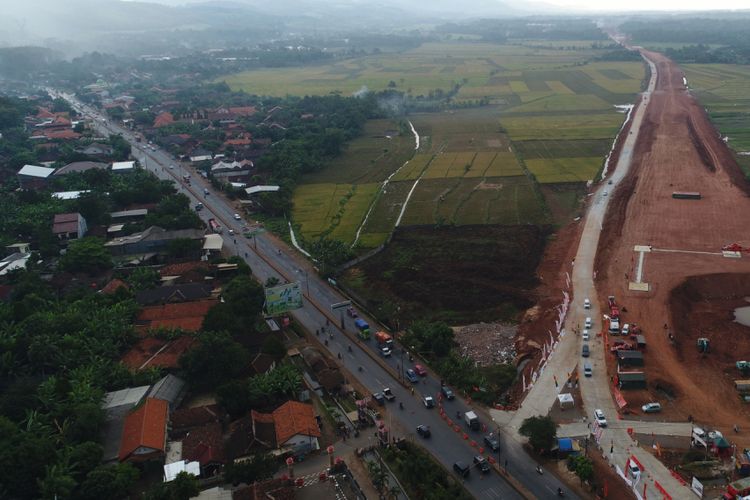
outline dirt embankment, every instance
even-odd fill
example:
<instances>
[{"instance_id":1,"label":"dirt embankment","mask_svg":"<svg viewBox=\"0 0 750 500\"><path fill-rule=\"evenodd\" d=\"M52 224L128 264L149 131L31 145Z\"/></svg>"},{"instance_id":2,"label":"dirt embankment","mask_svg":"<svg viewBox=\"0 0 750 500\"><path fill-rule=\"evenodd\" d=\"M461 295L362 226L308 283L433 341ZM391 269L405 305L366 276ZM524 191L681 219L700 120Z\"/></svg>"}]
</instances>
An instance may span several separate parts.
<instances>
[{"instance_id":1,"label":"dirt embankment","mask_svg":"<svg viewBox=\"0 0 750 500\"><path fill-rule=\"evenodd\" d=\"M659 67L657 89L652 93L633 155L633 163L627 179L615 192L604 224L595 265L599 302L605 303L607 295L614 294L621 305L628 306L621 322L636 323L642 328L648 343L644 368L649 386L649 391L625 391L624 396L633 407L645 397L654 397L666 406L662 418L686 418L689 414L704 424L726 430L736 423L743 427L750 427L750 415L732 387L732 380L738 375L732 366L736 359L750 358L750 339L744 328L731 322L730 311L742 299L750 271L750 258L733 259L721 257L720 248L733 241L750 247L750 234L747 230L747 215L750 211L748 185L731 152L719 137L700 104L685 90L680 69L662 55L649 53ZM656 250L645 255L642 280L649 284L649 292L631 291L627 283L634 275L639 260L634 245L650 245ZM712 352L704 357L697 353L696 338L713 336ZM674 191L700 191L702 200L676 200L670 195ZM678 338L677 345L671 345L667 334L671 329ZM608 357L609 368L613 369L612 357Z\"/></svg>"}]
</instances>

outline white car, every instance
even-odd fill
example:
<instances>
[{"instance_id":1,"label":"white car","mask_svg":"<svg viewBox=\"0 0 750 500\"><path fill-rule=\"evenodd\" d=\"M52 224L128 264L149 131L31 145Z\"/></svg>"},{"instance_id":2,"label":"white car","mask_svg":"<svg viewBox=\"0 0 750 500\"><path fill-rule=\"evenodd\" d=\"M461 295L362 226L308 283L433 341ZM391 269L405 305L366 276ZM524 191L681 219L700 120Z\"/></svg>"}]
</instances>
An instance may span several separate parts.
<instances>
[{"instance_id":1,"label":"white car","mask_svg":"<svg viewBox=\"0 0 750 500\"><path fill-rule=\"evenodd\" d=\"M233 217L234 219L239 221L240 219L241 221L241 217L238 213L234 213Z\"/></svg>"},{"instance_id":2,"label":"white car","mask_svg":"<svg viewBox=\"0 0 750 500\"><path fill-rule=\"evenodd\" d=\"M583 341L588 341L590 340L590 336L589 331L590 330L584 329L582 333L582 337Z\"/></svg>"},{"instance_id":3,"label":"white car","mask_svg":"<svg viewBox=\"0 0 750 500\"><path fill-rule=\"evenodd\" d=\"M381 349L381 353L383 357L387 357L391 356L392 351L391 350L389 347L384 347Z\"/></svg>"},{"instance_id":4,"label":"white car","mask_svg":"<svg viewBox=\"0 0 750 500\"><path fill-rule=\"evenodd\" d=\"M654 413L659 412L661 411L661 407L660 403L656 402L651 402L644 404L642 407L642 411L645 413Z\"/></svg>"},{"instance_id":5,"label":"white car","mask_svg":"<svg viewBox=\"0 0 750 500\"><path fill-rule=\"evenodd\" d=\"M584 309L589 309L591 308L591 304L590 299L586 298L587 299L584 299L583 305Z\"/></svg>"},{"instance_id":6,"label":"white car","mask_svg":"<svg viewBox=\"0 0 750 500\"><path fill-rule=\"evenodd\" d=\"M622 328L621 330L621 334L624 336L625 336L629 335L630 331L630 325L627 323L625 323Z\"/></svg>"},{"instance_id":7,"label":"white car","mask_svg":"<svg viewBox=\"0 0 750 500\"><path fill-rule=\"evenodd\" d=\"M594 414L595 419L597 423L600 427L607 427L607 421L605 416L602 410L600 409L595 409Z\"/></svg>"},{"instance_id":8,"label":"white car","mask_svg":"<svg viewBox=\"0 0 750 500\"><path fill-rule=\"evenodd\" d=\"M608 196L608 191L605 190L603 193L604 198L605 197Z\"/></svg>"},{"instance_id":9,"label":"white car","mask_svg":"<svg viewBox=\"0 0 750 500\"><path fill-rule=\"evenodd\" d=\"M639 466L631 459L632 460L628 460L628 468L632 476L635 478L639 476L641 472Z\"/></svg>"},{"instance_id":10,"label":"white car","mask_svg":"<svg viewBox=\"0 0 750 500\"><path fill-rule=\"evenodd\" d=\"M586 317L585 319L584 328L587 329L591 329L593 324L592 318L590 317Z\"/></svg>"}]
</instances>

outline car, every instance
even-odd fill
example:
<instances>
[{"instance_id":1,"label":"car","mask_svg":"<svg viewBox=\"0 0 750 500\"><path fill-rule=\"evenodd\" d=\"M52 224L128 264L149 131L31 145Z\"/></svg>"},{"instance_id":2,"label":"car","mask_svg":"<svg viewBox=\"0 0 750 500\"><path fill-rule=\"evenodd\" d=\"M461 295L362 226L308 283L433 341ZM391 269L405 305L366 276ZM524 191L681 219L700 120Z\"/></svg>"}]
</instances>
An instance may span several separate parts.
<instances>
[{"instance_id":1,"label":"car","mask_svg":"<svg viewBox=\"0 0 750 500\"><path fill-rule=\"evenodd\" d=\"M169 169L174 169L175 167L175 165L171 165L170 164Z\"/></svg>"},{"instance_id":2,"label":"car","mask_svg":"<svg viewBox=\"0 0 750 500\"><path fill-rule=\"evenodd\" d=\"M626 323L622 325L621 334L624 336L626 336L630 334L631 327L630 329L630 324Z\"/></svg>"},{"instance_id":3,"label":"car","mask_svg":"<svg viewBox=\"0 0 750 500\"><path fill-rule=\"evenodd\" d=\"M235 233L233 229L229 229L228 232L229 235L234 235Z\"/></svg>"},{"instance_id":4,"label":"car","mask_svg":"<svg viewBox=\"0 0 750 500\"><path fill-rule=\"evenodd\" d=\"M594 414L594 416L595 420L600 427L607 427L607 421L603 411L600 409L595 409Z\"/></svg>"},{"instance_id":5,"label":"car","mask_svg":"<svg viewBox=\"0 0 750 500\"><path fill-rule=\"evenodd\" d=\"M583 305L584 309L590 309L591 305L590 299L586 298L587 299L584 299Z\"/></svg>"},{"instance_id":6,"label":"car","mask_svg":"<svg viewBox=\"0 0 750 500\"><path fill-rule=\"evenodd\" d=\"M429 427L430 426L422 425L417 425L416 430L417 434L424 438L429 438L431 435L431 431Z\"/></svg>"},{"instance_id":7,"label":"car","mask_svg":"<svg viewBox=\"0 0 750 500\"><path fill-rule=\"evenodd\" d=\"M413 369L408 369L406 372L406 377L409 381L413 383L417 383L419 382L419 378L416 374Z\"/></svg>"},{"instance_id":8,"label":"car","mask_svg":"<svg viewBox=\"0 0 750 500\"><path fill-rule=\"evenodd\" d=\"M374 393L372 396L375 401L380 405L384 405L385 403L385 398L383 394L381 393Z\"/></svg>"},{"instance_id":9,"label":"car","mask_svg":"<svg viewBox=\"0 0 750 500\"><path fill-rule=\"evenodd\" d=\"M435 402L433 397L431 396L424 396L423 398L423 402L424 406L428 409L434 408L435 406Z\"/></svg>"},{"instance_id":10,"label":"car","mask_svg":"<svg viewBox=\"0 0 750 500\"><path fill-rule=\"evenodd\" d=\"M383 357L390 357L392 353L391 348L386 346L386 347L381 348L381 353Z\"/></svg>"},{"instance_id":11,"label":"car","mask_svg":"<svg viewBox=\"0 0 750 500\"><path fill-rule=\"evenodd\" d=\"M641 472L639 467L637 463L633 460L632 459L628 460L628 469L630 473L634 478L639 476Z\"/></svg>"},{"instance_id":12,"label":"car","mask_svg":"<svg viewBox=\"0 0 750 500\"><path fill-rule=\"evenodd\" d=\"M238 213L234 213L233 216L234 219L238 221L242 220L241 219L241 217Z\"/></svg>"},{"instance_id":13,"label":"car","mask_svg":"<svg viewBox=\"0 0 750 500\"><path fill-rule=\"evenodd\" d=\"M585 329L584 329L582 333L582 337L583 341L589 341L590 339L590 335L589 330Z\"/></svg>"},{"instance_id":14,"label":"car","mask_svg":"<svg viewBox=\"0 0 750 500\"><path fill-rule=\"evenodd\" d=\"M645 413L656 413L661 411L661 407L660 403L656 402L651 402L644 404L642 407L642 411Z\"/></svg>"},{"instance_id":15,"label":"car","mask_svg":"<svg viewBox=\"0 0 750 500\"><path fill-rule=\"evenodd\" d=\"M420 364L415 364L414 366L414 370L417 375L422 376L426 376L427 372L425 368Z\"/></svg>"},{"instance_id":16,"label":"car","mask_svg":"<svg viewBox=\"0 0 750 500\"><path fill-rule=\"evenodd\" d=\"M585 320L584 324L584 328L589 329L591 329L593 325L593 321L591 317L586 317Z\"/></svg>"},{"instance_id":17,"label":"car","mask_svg":"<svg viewBox=\"0 0 750 500\"><path fill-rule=\"evenodd\" d=\"M481 473L485 474L490 472L490 466L486 459L482 455L478 455L473 458L474 463Z\"/></svg>"},{"instance_id":18,"label":"car","mask_svg":"<svg viewBox=\"0 0 750 500\"><path fill-rule=\"evenodd\" d=\"M391 390L392 389L385 387L382 392L384 396L387 401L393 401L395 400L395 396Z\"/></svg>"},{"instance_id":19,"label":"car","mask_svg":"<svg viewBox=\"0 0 750 500\"><path fill-rule=\"evenodd\" d=\"M587 377L591 377L593 374L592 366L589 362L585 362L587 363L584 363L584 376Z\"/></svg>"},{"instance_id":20,"label":"car","mask_svg":"<svg viewBox=\"0 0 750 500\"><path fill-rule=\"evenodd\" d=\"M588 344L584 344L582 347L582 357L589 357L590 353L590 350Z\"/></svg>"},{"instance_id":21,"label":"car","mask_svg":"<svg viewBox=\"0 0 750 500\"><path fill-rule=\"evenodd\" d=\"M358 314L356 310L352 307L348 307L347 310L347 314L352 318L357 318L358 316Z\"/></svg>"},{"instance_id":22,"label":"car","mask_svg":"<svg viewBox=\"0 0 750 500\"><path fill-rule=\"evenodd\" d=\"M449 400L453 400L455 397L453 391L448 387L444 385L441 388L441 392L445 399Z\"/></svg>"},{"instance_id":23,"label":"car","mask_svg":"<svg viewBox=\"0 0 750 500\"><path fill-rule=\"evenodd\" d=\"M205 206L201 203L197 203L195 206L195 211L201 211L204 207Z\"/></svg>"},{"instance_id":24,"label":"car","mask_svg":"<svg viewBox=\"0 0 750 500\"><path fill-rule=\"evenodd\" d=\"M605 197L608 196L608 192L606 189L603 193L604 198Z\"/></svg>"},{"instance_id":25,"label":"car","mask_svg":"<svg viewBox=\"0 0 750 500\"><path fill-rule=\"evenodd\" d=\"M614 182L610 179L608 182L609 185L612 185L613 183Z\"/></svg>"},{"instance_id":26,"label":"car","mask_svg":"<svg viewBox=\"0 0 750 500\"><path fill-rule=\"evenodd\" d=\"M453 464L453 470L461 476L465 478L469 476L470 472L470 468L467 465L460 461L458 461Z\"/></svg>"},{"instance_id":27,"label":"car","mask_svg":"<svg viewBox=\"0 0 750 500\"><path fill-rule=\"evenodd\" d=\"M498 451L500 447L499 439L497 437L493 432L484 436L484 443L493 451Z\"/></svg>"}]
</instances>

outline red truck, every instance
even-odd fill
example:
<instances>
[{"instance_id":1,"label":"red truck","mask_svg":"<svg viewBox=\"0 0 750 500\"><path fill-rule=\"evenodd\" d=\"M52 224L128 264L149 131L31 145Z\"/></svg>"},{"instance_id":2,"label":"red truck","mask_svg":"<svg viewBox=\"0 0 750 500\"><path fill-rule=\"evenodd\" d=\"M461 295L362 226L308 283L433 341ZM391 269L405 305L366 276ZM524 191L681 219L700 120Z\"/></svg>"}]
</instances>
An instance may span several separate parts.
<instances>
[{"instance_id":1,"label":"red truck","mask_svg":"<svg viewBox=\"0 0 750 500\"><path fill-rule=\"evenodd\" d=\"M619 308L616 303L615 298L614 296L609 296L608 299L608 303L610 311L610 318L612 319L619 320L620 315Z\"/></svg>"},{"instance_id":2,"label":"red truck","mask_svg":"<svg viewBox=\"0 0 750 500\"><path fill-rule=\"evenodd\" d=\"M392 347L393 340L391 335L383 331L379 331L375 333L375 338L378 344L385 346Z\"/></svg>"},{"instance_id":3,"label":"red truck","mask_svg":"<svg viewBox=\"0 0 750 500\"><path fill-rule=\"evenodd\" d=\"M222 228L215 219L212 218L208 220L208 222L209 226L212 231L217 234L222 232Z\"/></svg>"}]
</instances>

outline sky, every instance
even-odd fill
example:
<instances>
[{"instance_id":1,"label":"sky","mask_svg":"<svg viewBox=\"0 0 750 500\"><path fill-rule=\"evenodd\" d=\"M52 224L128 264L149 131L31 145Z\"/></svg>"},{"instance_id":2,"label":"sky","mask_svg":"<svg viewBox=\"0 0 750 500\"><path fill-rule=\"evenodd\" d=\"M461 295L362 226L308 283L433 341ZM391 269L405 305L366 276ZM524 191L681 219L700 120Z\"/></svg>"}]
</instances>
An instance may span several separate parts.
<instances>
[{"instance_id":1,"label":"sky","mask_svg":"<svg viewBox=\"0 0 750 500\"><path fill-rule=\"evenodd\" d=\"M575 7L590 10L660 10L664 11L705 10L744 9L750 9L750 2L747 0L714 0L710 1L704 0L546 0L546 2L557 5Z\"/></svg>"}]
</instances>

